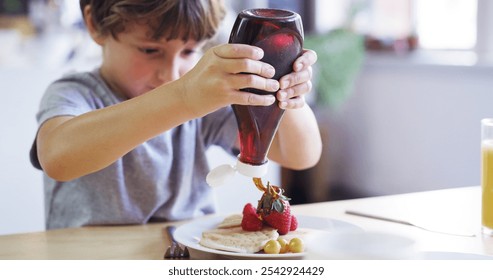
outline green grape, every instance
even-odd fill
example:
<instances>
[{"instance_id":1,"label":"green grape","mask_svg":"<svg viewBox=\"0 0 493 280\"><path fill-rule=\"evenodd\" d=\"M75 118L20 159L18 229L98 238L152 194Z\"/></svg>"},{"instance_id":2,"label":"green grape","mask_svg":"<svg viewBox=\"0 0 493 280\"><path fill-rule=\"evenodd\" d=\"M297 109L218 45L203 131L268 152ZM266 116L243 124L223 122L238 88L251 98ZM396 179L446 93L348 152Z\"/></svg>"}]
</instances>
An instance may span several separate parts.
<instances>
[{"instance_id":1,"label":"green grape","mask_svg":"<svg viewBox=\"0 0 493 280\"><path fill-rule=\"evenodd\" d=\"M277 240L279 243L281 247L280 249L280 253L283 254L289 252L289 244L286 239L285 239L281 237L280 236Z\"/></svg>"},{"instance_id":2,"label":"green grape","mask_svg":"<svg viewBox=\"0 0 493 280\"><path fill-rule=\"evenodd\" d=\"M276 240L270 240L265 244L264 248L264 252L267 254L279 254L281 247L280 243Z\"/></svg>"},{"instance_id":3,"label":"green grape","mask_svg":"<svg viewBox=\"0 0 493 280\"><path fill-rule=\"evenodd\" d=\"M289 250L294 253L300 253L304 251L304 243L302 239L295 237L296 238L292 238L289 243Z\"/></svg>"}]
</instances>

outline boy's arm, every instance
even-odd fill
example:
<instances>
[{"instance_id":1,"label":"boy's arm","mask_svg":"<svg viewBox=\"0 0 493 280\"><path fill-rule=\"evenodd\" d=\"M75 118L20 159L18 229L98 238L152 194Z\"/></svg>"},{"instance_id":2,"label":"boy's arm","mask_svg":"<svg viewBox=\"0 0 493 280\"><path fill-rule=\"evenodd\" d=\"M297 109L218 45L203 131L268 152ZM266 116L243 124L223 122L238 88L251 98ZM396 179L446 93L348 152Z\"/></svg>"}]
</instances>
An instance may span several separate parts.
<instances>
[{"instance_id":1,"label":"boy's arm","mask_svg":"<svg viewBox=\"0 0 493 280\"><path fill-rule=\"evenodd\" d=\"M269 95L246 94L239 89L250 87L270 91L277 91L280 83L269 78L274 74L272 66L259 61L263 54L261 49L245 45L233 45L225 44L209 50L192 70L179 79L161 86L145 94L115 105L74 117L56 117L45 122L40 128L37 138L37 146L39 162L46 174L56 180L67 181L99 170L109 165L142 143L189 120L201 117L220 108L231 104L254 105L270 105L276 100Z\"/></svg>"},{"instance_id":2,"label":"boy's arm","mask_svg":"<svg viewBox=\"0 0 493 280\"><path fill-rule=\"evenodd\" d=\"M175 85L171 83L162 88L156 89L146 94L106 108L89 112L79 116L62 116L53 118L47 121L41 126L37 137L38 157L41 165L48 176L60 181L70 180L104 168L140 144L171 128L195 117L189 113L191 111L181 109L185 107L183 99Z\"/></svg>"},{"instance_id":3,"label":"boy's arm","mask_svg":"<svg viewBox=\"0 0 493 280\"><path fill-rule=\"evenodd\" d=\"M312 111L306 103L302 108L287 110L280 125L269 152L269 158L279 163L284 167L296 170L306 169L312 167L317 164L320 158L322 150L322 143L317 121Z\"/></svg>"}]
</instances>

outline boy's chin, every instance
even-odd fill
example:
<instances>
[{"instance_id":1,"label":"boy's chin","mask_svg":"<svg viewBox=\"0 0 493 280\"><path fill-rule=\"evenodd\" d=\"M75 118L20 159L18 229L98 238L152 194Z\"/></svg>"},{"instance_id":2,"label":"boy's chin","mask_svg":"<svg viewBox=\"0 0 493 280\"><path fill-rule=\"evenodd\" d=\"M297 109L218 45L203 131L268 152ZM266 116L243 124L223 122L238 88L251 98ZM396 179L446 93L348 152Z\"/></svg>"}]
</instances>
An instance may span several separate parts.
<instances>
[{"instance_id":1,"label":"boy's chin","mask_svg":"<svg viewBox=\"0 0 493 280\"><path fill-rule=\"evenodd\" d=\"M146 94L146 93L151 91L153 89L148 89L144 90L136 92L131 92L126 94L126 97L129 99L133 98Z\"/></svg>"}]
</instances>

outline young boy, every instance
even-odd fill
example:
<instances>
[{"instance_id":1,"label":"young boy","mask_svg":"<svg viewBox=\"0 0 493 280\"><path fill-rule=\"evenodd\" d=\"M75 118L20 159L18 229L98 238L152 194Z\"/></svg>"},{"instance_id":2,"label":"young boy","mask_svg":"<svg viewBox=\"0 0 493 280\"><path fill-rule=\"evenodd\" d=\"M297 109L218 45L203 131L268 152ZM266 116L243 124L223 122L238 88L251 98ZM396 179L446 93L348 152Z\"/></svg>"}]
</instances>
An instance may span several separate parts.
<instances>
[{"instance_id":1,"label":"young boy","mask_svg":"<svg viewBox=\"0 0 493 280\"><path fill-rule=\"evenodd\" d=\"M304 95L310 91L311 66L316 60L315 52L307 50L294 64L294 72L283 77L280 82L270 79L274 73L273 67L260 61L263 54L261 49L247 45L227 44L216 46L201 54L201 48L215 33L225 13L222 0L171 0L155 1L133 0L81 0L80 4L88 31L93 40L102 47L102 65L92 72L72 74L64 77L50 85L42 99L37 118L40 125L31 156L34 165L43 169L44 175L47 229L90 225L135 224L145 223L153 219L174 220L190 218L215 212L211 189L206 183L205 178L209 170L205 153L209 146L218 145L230 152L237 148L237 127L235 118L229 105L234 104L267 106L278 100L281 108L288 109L270 150L269 158L288 168L303 169L315 165L321 155L321 142L318 127L312 111L304 101ZM276 92L276 96L263 96L239 91L243 88L253 88Z\"/></svg>"}]
</instances>

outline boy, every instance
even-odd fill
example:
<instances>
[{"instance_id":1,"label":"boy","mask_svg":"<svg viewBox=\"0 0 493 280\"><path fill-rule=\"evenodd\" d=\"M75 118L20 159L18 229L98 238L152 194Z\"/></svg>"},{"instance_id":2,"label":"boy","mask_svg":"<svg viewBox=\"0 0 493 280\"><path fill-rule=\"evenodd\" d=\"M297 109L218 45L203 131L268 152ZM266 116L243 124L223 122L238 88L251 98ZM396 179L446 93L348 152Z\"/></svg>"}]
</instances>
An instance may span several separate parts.
<instances>
[{"instance_id":1,"label":"boy","mask_svg":"<svg viewBox=\"0 0 493 280\"><path fill-rule=\"evenodd\" d=\"M88 31L93 40L102 47L102 67L91 72L66 76L50 85L42 99L37 118L40 125L32 154L33 163L43 169L44 175L47 229L90 225L135 224L146 223L152 219L178 220L215 212L212 194L204 179L209 170L205 153L210 145L219 145L231 153L236 147L237 128L235 118L229 105L234 104L266 106L275 102L275 96L264 96L238 91L243 88L255 88L275 92L281 107L288 109L269 153L269 158L289 168L302 169L315 165L321 155L321 142L316 121L303 96L310 91L311 65L317 60L314 52L307 50L294 64L294 72L277 81L270 79L274 74L273 67L260 61L262 50L251 46L226 44L214 47L202 54L201 48L215 33L224 15L223 2L216 0L189 1L173 0L154 1L134 0L81 0L80 4Z\"/></svg>"}]
</instances>

